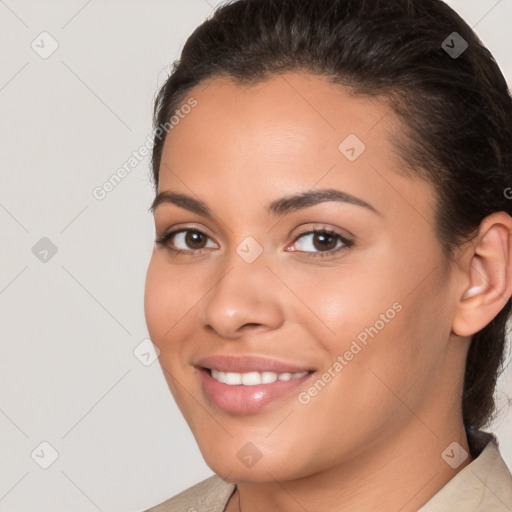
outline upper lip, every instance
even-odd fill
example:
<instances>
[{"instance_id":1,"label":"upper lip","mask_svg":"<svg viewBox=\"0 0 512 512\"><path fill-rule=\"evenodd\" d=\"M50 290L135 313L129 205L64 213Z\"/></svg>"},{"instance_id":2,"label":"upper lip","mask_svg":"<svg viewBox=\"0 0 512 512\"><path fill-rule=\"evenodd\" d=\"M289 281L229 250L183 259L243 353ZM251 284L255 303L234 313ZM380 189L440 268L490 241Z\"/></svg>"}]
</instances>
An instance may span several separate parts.
<instances>
[{"instance_id":1,"label":"upper lip","mask_svg":"<svg viewBox=\"0 0 512 512\"><path fill-rule=\"evenodd\" d=\"M210 369L214 369L225 372L241 373L254 372L254 371L261 372L265 371L279 373L300 373L306 371L313 371L311 368L281 361L261 356L255 356L245 355L241 356L223 355L216 355L202 358L196 361L194 365L200 367Z\"/></svg>"}]
</instances>

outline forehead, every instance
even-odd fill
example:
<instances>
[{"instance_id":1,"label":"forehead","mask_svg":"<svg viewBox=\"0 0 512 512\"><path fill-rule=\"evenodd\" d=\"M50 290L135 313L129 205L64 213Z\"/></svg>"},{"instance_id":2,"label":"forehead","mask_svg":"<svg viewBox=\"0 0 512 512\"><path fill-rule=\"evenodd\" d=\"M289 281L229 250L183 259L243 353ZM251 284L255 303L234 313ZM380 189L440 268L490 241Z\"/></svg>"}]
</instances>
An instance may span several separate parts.
<instances>
[{"instance_id":1,"label":"forehead","mask_svg":"<svg viewBox=\"0 0 512 512\"><path fill-rule=\"evenodd\" d=\"M389 135L390 129L399 130L399 124L394 114L383 99L373 99L353 93L348 89L315 75L293 72L281 74L256 83L242 84L225 77L211 79L192 89L188 95L197 101L197 106L168 134L164 149L176 149L190 141L218 156L229 153L230 146L235 149L239 158L245 153L248 159L253 157L256 150L260 150L260 157L280 155L291 149L297 152L301 149L330 149L337 156L339 143L352 133L374 147L386 142L383 136L383 127ZM223 146L218 145L220 137L227 137Z\"/></svg>"}]
</instances>

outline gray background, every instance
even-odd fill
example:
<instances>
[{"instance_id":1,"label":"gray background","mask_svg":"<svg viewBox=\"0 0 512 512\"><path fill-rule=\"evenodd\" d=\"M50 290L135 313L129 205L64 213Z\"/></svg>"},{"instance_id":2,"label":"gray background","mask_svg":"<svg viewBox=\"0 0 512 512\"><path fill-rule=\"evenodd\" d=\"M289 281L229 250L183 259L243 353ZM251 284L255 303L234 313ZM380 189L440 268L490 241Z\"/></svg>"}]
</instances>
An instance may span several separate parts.
<instances>
[{"instance_id":1,"label":"gray background","mask_svg":"<svg viewBox=\"0 0 512 512\"><path fill-rule=\"evenodd\" d=\"M106 1L94 0L52 1L0 0L1 45L0 96L2 154L0 200L1 251L0 271L0 512L76 511L140 511L211 475L171 396L157 362L150 365L143 340L148 338L143 312L144 279L153 244L153 224L148 209L153 196L147 156L101 201L92 196L94 188L100 186L140 148L150 135L153 98L185 40L219 2L200 0ZM449 2L474 28L494 54L508 80L512 84L512 0L459 0ZM499 382L499 401L504 411L494 425L507 463L512 467L512 416L506 395L512 397L512 373L509 369ZM40 467L51 463L54 449L59 457L46 469ZM56 43L56 52L46 56Z\"/></svg>"}]
</instances>

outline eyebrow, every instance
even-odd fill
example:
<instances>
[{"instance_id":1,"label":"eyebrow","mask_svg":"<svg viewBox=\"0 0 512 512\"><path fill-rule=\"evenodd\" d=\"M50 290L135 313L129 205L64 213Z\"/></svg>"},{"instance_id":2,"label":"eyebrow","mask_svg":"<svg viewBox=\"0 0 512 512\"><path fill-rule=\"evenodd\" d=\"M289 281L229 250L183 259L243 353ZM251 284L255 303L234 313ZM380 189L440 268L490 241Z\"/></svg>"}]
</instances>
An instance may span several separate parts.
<instances>
[{"instance_id":1,"label":"eyebrow","mask_svg":"<svg viewBox=\"0 0 512 512\"><path fill-rule=\"evenodd\" d=\"M319 189L315 190L310 190L278 199L273 201L267 205L267 211L270 215L277 216L282 216L294 211L310 207L325 202L340 202L359 206L367 209L378 215L382 215L372 205L357 197L337 189ZM173 204L180 207L207 218L213 219L214 215L208 206L202 201L183 194L169 191L164 191L157 194L149 210L154 213L157 207L162 204Z\"/></svg>"}]
</instances>

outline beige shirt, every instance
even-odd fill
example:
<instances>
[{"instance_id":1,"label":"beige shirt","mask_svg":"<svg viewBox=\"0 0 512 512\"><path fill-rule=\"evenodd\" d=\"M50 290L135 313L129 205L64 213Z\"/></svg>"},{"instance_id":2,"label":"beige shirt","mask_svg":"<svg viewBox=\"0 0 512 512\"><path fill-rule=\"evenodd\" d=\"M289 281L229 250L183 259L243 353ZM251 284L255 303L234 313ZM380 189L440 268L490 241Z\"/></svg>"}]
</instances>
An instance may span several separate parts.
<instances>
[{"instance_id":1,"label":"beige shirt","mask_svg":"<svg viewBox=\"0 0 512 512\"><path fill-rule=\"evenodd\" d=\"M468 441L474 460L463 469L424 505L418 512L512 512L512 476L506 464L500 454L496 438L491 434L481 431L468 431ZM236 489L236 485L225 482L217 474L186 490L172 498L146 511L147 512L224 512L229 499Z\"/></svg>"}]
</instances>

